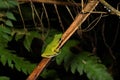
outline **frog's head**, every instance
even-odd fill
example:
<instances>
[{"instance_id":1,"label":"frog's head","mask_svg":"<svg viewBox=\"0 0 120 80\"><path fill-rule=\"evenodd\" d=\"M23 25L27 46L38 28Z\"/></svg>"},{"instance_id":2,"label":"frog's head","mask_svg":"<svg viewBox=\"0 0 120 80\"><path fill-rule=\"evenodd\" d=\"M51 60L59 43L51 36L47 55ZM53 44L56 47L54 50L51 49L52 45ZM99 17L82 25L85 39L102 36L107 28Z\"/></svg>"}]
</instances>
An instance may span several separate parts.
<instances>
[{"instance_id":1,"label":"frog's head","mask_svg":"<svg viewBox=\"0 0 120 80\"><path fill-rule=\"evenodd\" d=\"M61 32L60 34L57 34L53 37L57 38L60 38L62 36Z\"/></svg>"}]
</instances>

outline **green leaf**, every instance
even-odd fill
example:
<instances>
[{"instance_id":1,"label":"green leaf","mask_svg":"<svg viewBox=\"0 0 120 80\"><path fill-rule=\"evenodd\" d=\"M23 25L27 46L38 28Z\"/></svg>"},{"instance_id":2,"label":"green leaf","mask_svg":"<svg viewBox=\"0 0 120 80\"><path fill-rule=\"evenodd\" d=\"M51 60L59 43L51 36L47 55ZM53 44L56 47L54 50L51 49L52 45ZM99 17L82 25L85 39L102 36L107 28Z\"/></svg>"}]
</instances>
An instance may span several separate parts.
<instances>
[{"instance_id":1,"label":"green leaf","mask_svg":"<svg viewBox=\"0 0 120 80\"><path fill-rule=\"evenodd\" d=\"M33 37L29 37L27 35L24 41L24 45L27 50L30 51L30 47Z\"/></svg>"},{"instance_id":2,"label":"green leaf","mask_svg":"<svg viewBox=\"0 0 120 80\"><path fill-rule=\"evenodd\" d=\"M0 26L0 45L5 46L7 46L7 42L11 40L12 39L11 32L10 28L4 27L5 26Z\"/></svg>"},{"instance_id":3,"label":"green leaf","mask_svg":"<svg viewBox=\"0 0 120 80\"><path fill-rule=\"evenodd\" d=\"M24 43L25 48L29 51L30 51L30 46L32 42L33 38L37 37L38 38L42 37L41 36L38 32L32 31L28 33L25 38Z\"/></svg>"},{"instance_id":4,"label":"green leaf","mask_svg":"<svg viewBox=\"0 0 120 80\"><path fill-rule=\"evenodd\" d=\"M16 19L12 12L7 12L6 15L7 18L12 20L16 21Z\"/></svg>"},{"instance_id":5,"label":"green leaf","mask_svg":"<svg viewBox=\"0 0 120 80\"><path fill-rule=\"evenodd\" d=\"M0 9L7 9L9 7L4 3L6 2L2 0L1 2L0 0Z\"/></svg>"},{"instance_id":6,"label":"green leaf","mask_svg":"<svg viewBox=\"0 0 120 80\"><path fill-rule=\"evenodd\" d=\"M84 71L84 65L78 65L77 70L78 71L80 75L82 75Z\"/></svg>"},{"instance_id":7,"label":"green leaf","mask_svg":"<svg viewBox=\"0 0 120 80\"><path fill-rule=\"evenodd\" d=\"M7 61L6 57L3 55L1 55L0 60L4 66L5 66L5 65Z\"/></svg>"},{"instance_id":8,"label":"green leaf","mask_svg":"<svg viewBox=\"0 0 120 80\"><path fill-rule=\"evenodd\" d=\"M8 61L8 66L12 68L13 70L13 66L14 67L11 59L9 57L7 61Z\"/></svg>"},{"instance_id":9,"label":"green leaf","mask_svg":"<svg viewBox=\"0 0 120 80\"><path fill-rule=\"evenodd\" d=\"M18 5L18 2L15 0L8 0L8 3L13 6L14 6L14 7Z\"/></svg>"},{"instance_id":10,"label":"green leaf","mask_svg":"<svg viewBox=\"0 0 120 80\"><path fill-rule=\"evenodd\" d=\"M65 63L69 62L69 60L70 58L68 57L72 57L72 52L70 51L70 47L72 47L78 44L80 42L76 40L69 40L63 47L60 51L60 53L57 57L56 55L56 61L59 66L64 60ZM71 44L72 42L72 46ZM67 65L67 64L66 63L66 65Z\"/></svg>"},{"instance_id":11,"label":"green leaf","mask_svg":"<svg viewBox=\"0 0 120 80\"><path fill-rule=\"evenodd\" d=\"M6 34L2 35L2 37L8 41L11 40L12 37Z\"/></svg>"},{"instance_id":12,"label":"green leaf","mask_svg":"<svg viewBox=\"0 0 120 80\"><path fill-rule=\"evenodd\" d=\"M72 64L71 65L71 72L74 73L75 73L77 68L75 67L80 66L76 63ZM73 60L73 62L74 62L74 61Z\"/></svg>"},{"instance_id":13,"label":"green leaf","mask_svg":"<svg viewBox=\"0 0 120 80\"><path fill-rule=\"evenodd\" d=\"M23 65L25 68L22 68L22 72L25 72L23 73L28 74L28 71L25 69L29 67L30 66L24 65Z\"/></svg>"},{"instance_id":14,"label":"green leaf","mask_svg":"<svg viewBox=\"0 0 120 80\"><path fill-rule=\"evenodd\" d=\"M44 79L48 79L47 78L52 80L56 80L56 77L58 80L58 76L56 71L52 69L45 69L40 76L42 76Z\"/></svg>"},{"instance_id":15,"label":"green leaf","mask_svg":"<svg viewBox=\"0 0 120 80\"><path fill-rule=\"evenodd\" d=\"M10 28L2 26L0 26L0 33L12 34L10 33L12 32Z\"/></svg>"},{"instance_id":16,"label":"green leaf","mask_svg":"<svg viewBox=\"0 0 120 80\"><path fill-rule=\"evenodd\" d=\"M15 8L17 6L18 2L15 0L0 0L0 9L6 9Z\"/></svg>"},{"instance_id":17,"label":"green leaf","mask_svg":"<svg viewBox=\"0 0 120 80\"><path fill-rule=\"evenodd\" d=\"M80 42L76 40L69 40L64 46L61 50L61 53L57 56L56 57L56 62L59 66L62 62L64 62L64 66L66 70L66 71L70 68L68 66L72 65L71 64L71 60L72 60L74 55L72 53L70 50L70 47L72 47L78 44ZM73 68L72 71L74 73L76 69ZM72 45L71 46L71 44L72 44Z\"/></svg>"},{"instance_id":18,"label":"green leaf","mask_svg":"<svg viewBox=\"0 0 120 80\"><path fill-rule=\"evenodd\" d=\"M0 80L10 80L10 78L5 76L0 76Z\"/></svg>"},{"instance_id":19,"label":"green leaf","mask_svg":"<svg viewBox=\"0 0 120 80\"><path fill-rule=\"evenodd\" d=\"M21 71L21 67L18 62L17 64L16 62L15 67L18 71Z\"/></svg>"},{"instance_id":20,"label":"green leaf","mask_svg":"<svg viewBox=\"0 0 120 80\"><path fill-rule=\"evenodd\" d=\"M5 24L8 26L13 27L12 21L11 20L7 20L6 22L5 20Z\"/></svg>"}]
</instances>

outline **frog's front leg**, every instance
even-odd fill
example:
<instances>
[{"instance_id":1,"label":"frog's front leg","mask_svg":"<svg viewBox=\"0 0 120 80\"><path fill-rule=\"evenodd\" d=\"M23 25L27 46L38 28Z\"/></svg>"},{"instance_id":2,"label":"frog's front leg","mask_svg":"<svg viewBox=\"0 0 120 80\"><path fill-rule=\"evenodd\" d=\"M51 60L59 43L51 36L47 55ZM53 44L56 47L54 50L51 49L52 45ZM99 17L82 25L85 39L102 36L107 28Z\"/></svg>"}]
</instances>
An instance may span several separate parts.
<instances>
[{"instance_id":1,"label":"frog's front leg","mask_svg":"<svg viewBox=\"0 0 120 80\"><path fill-rule=\"evenodd\" d=\"M55 53L54 56L57 56L60 52L60 50L58 49L53 49L51 50Z\"/></svg>"}]
</instances>

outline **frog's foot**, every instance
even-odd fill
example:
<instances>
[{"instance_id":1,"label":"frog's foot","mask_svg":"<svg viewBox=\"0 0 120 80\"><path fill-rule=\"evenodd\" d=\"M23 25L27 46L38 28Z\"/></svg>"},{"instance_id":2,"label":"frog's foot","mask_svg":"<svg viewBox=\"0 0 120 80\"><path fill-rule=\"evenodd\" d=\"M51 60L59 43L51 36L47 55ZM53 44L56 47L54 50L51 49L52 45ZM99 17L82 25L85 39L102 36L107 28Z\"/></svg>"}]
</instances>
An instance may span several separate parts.
<instances>
[{"instance_id":1,"label":"frog's foot","mask_svg":"<svg viewBox=\"0 0 120 80\"><path fill-rule=\"evenodd\" d=\"M59 55L61 52L61 50L56 50L55 48L54 52L56 52L55 56Z\"/></svg>"}]
</instances>

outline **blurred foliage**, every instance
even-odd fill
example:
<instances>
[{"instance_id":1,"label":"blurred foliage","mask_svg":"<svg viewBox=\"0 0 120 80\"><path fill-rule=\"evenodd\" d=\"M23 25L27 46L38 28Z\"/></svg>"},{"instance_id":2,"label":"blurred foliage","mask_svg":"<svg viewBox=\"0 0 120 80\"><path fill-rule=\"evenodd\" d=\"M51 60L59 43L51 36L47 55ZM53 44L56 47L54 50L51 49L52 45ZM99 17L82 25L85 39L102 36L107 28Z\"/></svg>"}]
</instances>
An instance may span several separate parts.
<instances>
[{"instance_id":1,"label":"blurred foliage","mask_svg":"<svg viewBox=\"0 0 120 80\"><path fill-rule=\"evenodd\" d=\"M0 80L10 80L10 78L5 76L0 76Z\"/></svg>"},{"instance_id":2,"label":"blurred foliage","mask_svg":"<svg viewBox=\"0 0 120 80\"><path fill-rule=\"evenodd\" d=\"M79 53L78 51L76 55L75 51L73 54L70 50L70 47L76 46L75 45L79 42L75 40L69 40L64 46L61 51L61 54L56 57L56 61L58 65L62 64L63 61L63 63L65 68L67 71L70 67L71 72L75 74L76 71L79 72L80 75L83 75L84 71L86 73L88 78L91 80L106 80L110 79L108 80L113 80L110 74L108 73L107 72L107 68L102 64L100 59L96 56L89 52L83 51Z\"/></svg>"}]
</instances>

